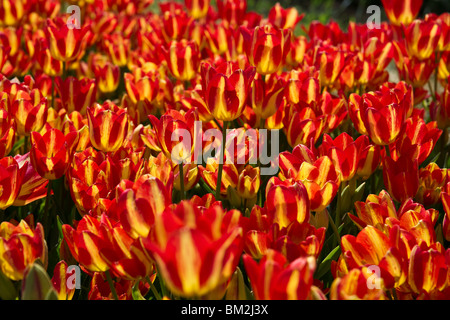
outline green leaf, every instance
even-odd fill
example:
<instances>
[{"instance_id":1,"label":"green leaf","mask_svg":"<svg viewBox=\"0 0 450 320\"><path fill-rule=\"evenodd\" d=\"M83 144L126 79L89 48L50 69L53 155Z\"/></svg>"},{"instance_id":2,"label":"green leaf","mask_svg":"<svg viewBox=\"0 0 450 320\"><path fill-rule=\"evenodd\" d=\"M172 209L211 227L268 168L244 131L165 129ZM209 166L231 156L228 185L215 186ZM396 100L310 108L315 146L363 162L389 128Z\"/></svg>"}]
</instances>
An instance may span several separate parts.
<instances>
[{"instance_id":1,"label":"green leaf","mask_svg":"<svg viewBox=\"0 0 450 320\"><path fill-rule=\"evenodd\" d=\"M18 291L15 287L13 282L0 270L0 299L5 300L14 300L16 299L18 295Z\"/></svg>"},{"instance_id":2,"label":"green leaf","mask_svg":"<svg viewBox=\"0 0 450 320\"><path fill-rule=\"evenodd\" d=\"M338 246L332 250L324 259L320 264L316 272L316 274L315 278L319 279L323 277L329 270L330 272L331 263L332 261L337 259L339 256L341 252L340 246Z\"/></svg>"},{"instance_id":3,"label":"green leaf","mask_svg":"<svg viewBox=\"0 0 450 320\"><path fill-rule=\"evenodd\" d=\"M202 180L204 179L200 179L199 182L203 188L208 192L206 193L213 193L211 194L215 195L215 191L211 190L211 189L207 184L207 183Z\"/></svg>"},{"instance_id":4,"label":"green leaf","mask_svg":"<svg viewBox=\"0 0 450 320\"><path fill-rule=\"evenodd\" d=\"M58 296L56 291L53 288L49 290L45 298L45 300L58 300Z\"/></svg>"},{"instance_id":5,"label":"green leaf","mask_svg":"<svg viewBox=\"0 0 450 320\"><path fill-rule=\"evenodd\" d=\"M235 272L234 273L228 286L228 287L225 298L227 300L246 300L247 298L247 289L245 285L243 276L241 271L239 267L237 267Z\"/></svg>"},{"instance_id":6,"label":"green leaf","mask_svg":"<svg viewBox=\"0 0 450 320\"><path fill-rule=\"evenodd\" d=\"M13 153L17 150L24 144L25 138L22 138L16 142L13 147L11 151L11 153Z\"/></svg>"},{"instance_id":7,"label":"green leaf","mask_svg":"<svg viewBox=\"0 0 450 320\"><path fill-rule=\"evenodd\" d=\"M142 295L139 289L139 285L140 281L136 281L132 288L132 294L133 300L146 300Z\"/></svg>"},{"instance_id":8,"label":"green leaf","mask_svg":"<svg viewBox=\"0 0 450 320\"><path fill-rule=\"evenodd\" d=\"M228 186L227 191L227 197L234 208L239 208L241 205L241 199L234 188L230 186Z\"/></svg>"},{"instance_id":9,"label":"green leaf","mask_svg":"<svg viewBox=\"0 0 450 320\"><path fill-rule=\"evenodd\" d=\"M355 194L353 196L352 201L353 205L356 201L361 201L362 198L364 194L365 186L366 182L364 182L360 185L359 185L357 189L355 190Z\"/></svg>"}]
</instances>

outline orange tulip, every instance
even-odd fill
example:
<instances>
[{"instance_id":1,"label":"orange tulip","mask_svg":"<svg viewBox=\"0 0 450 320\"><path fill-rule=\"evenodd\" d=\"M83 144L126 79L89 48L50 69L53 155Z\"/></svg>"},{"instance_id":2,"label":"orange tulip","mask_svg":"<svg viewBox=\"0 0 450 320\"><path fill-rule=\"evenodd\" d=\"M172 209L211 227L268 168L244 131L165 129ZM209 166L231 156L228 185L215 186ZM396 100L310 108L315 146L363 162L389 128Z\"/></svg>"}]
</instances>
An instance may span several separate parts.
<instances>
[{"instance_id":1,"label":"orange tulip","mask_svg":"<svg viewBox=\"0 0 450 320\"><path fill-rule=\"evenodd\" d=\"M31 132L31 147L30 158L34 168L41 176L49 180L53 180L58 179L64 175L68 169L72 159L73 152L78 140L78 132L70 132L65 136L59 129L51 128L43 135L37 132Z\"/></svg>"},{"instance_id":2,"label":"orange tulip","mask_svg":"<svg viewBox=\"0 0 450 320\"><path fill-rule=\"evenodd\" d=\"M244 39L244 47L248 60L251 65L256 67L256 72L262 75L268 75L276 72L284 65L290 46L290 40L291 34L289 29L282 30L270 25L266 25L262 27L257 26L253 31L241 26L240 30Z\"/></svg>"},{"instance_id":3,"label":"orange tulip","mask_svg":"<svg viewBox=\"0 0 450 320\"><path fill-rule=\"evenodd\" d=\"M33 263L36 259L40 259L45 267L47 264L47 245L44 236L44 231L42 226L39 222L35 228L24 220L21 220L19 224L14 224L5 221L0 224L0 268L3 274L14 281L22 280L27 267Z\"/></svg>"},{"instance_id":4,"label":"orange tulip","mask_svg":"<svg viewBox=\"0 0 450 320\"><path fill-rule=\"evenodd\" d=\"M202 82L202 88L207 106L212 115L218 120L227 121L231 121L239 117L243 111L252 81L255 75L255 68L249 67L244 70L239 68L236 62L223 62L216 67L214 67L207 63L204 63L201 68Z\"/></svg>"},{"instance_id":5,"label":"orange tulip","mask_svg":"<svg viewBox=\"0 0 450 320\"><path fill-rule=\"evenodd\" d=\"M257 300L306 300L309 296L313 281L313 276L316 266L314 258L312 257L305 258L301 257L290 263L287 263L286 258L280 253L270 249L267 254L259 262L257 262L247 255L243 256L245 268L249 277L250 282Z\"/></svg>"},{"instance_id":6,"label":"orange tulip","mask_svg":"<svg viewBox=\"0 0 450 320\"><path fill-rule=\"evenodd\" d=\"M110 101L106 101L102 106L96 103L91 107L87 107L87 116L89 124L90 141L94 147L105 152L110 152L115 151L121 147L128 131L128 116L125 110L120 108Z\"/></svg>"},{"instance_id":7,"label":"orange tulip","mask_svg":"<svg viewBox=\"0 0 450 320\"><path fill-rule=\"evenodd\" d=\"M392 0L394 1L386 0L382 0L382 3L385 10L387 16L391 23L396 26L408 26L415 18L418 14L422 5L423 0Z\"/></svg>"}]
</instances>

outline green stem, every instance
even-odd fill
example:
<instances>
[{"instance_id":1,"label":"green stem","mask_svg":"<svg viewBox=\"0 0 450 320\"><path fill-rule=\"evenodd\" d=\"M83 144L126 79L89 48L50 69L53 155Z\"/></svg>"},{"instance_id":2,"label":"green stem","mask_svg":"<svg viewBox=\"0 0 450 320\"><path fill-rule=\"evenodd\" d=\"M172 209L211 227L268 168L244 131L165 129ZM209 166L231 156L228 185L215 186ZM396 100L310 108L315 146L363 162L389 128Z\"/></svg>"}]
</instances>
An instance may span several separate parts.
<instances>
[{"instance_id":1,"label":"green stem","mask_svg":"<svg viewBox=\"0 0 450 320\"><path fill-rule=\"evenodd\" d=\"M387 156L391 158L390 150L389 149L389 145L385 145L386 153Z\"/></svg>"},{"instance_id":2,"label":"green stem","mask_svg":"<svg viewBox=\"0 0 450 320\"><path fill-rule=\"evenodd\" d=\"M67 62L63 61L63 65L62 76L62 80L65 80L67 75L66 74L66 63Z\"/></svg>"},{"instance_id":3,"label":"green stem","mask_svg":"<svg viewBox=\"0 0 450 320\"><path fill-rule=\"evenodd\" d=\"M157 272L157 273L159 280L162 296L165 297L167 296L165 285L164 281L160 273L161 272Z\"/></svg>"},{"instance_id":4,"label":"green stem","mask_svg":"<svg viewBox=\"0 0 450 320\"><path fill-rule=\"evenodd\" d=\"M24 153L27 153L29 149L28 146L28 136L25 135L24 138Z\"/></svg>"},{"instance_id":5,"label":"green stem","mask_svg":"<svg viewBox=\"0 0 450 320\"><path fill-rule=\"evenodd\" d=\"M153 283L150 279L148 275L146 278L147 283L149 284L150 288L152 291L154 295L157 300L161 300L161 296L157 290Z\"/></svg>"},{"instance_id":6,"label":"green stem","mask_svg":"<svg viewBox=\"0 0 450 320\"><path fill-rule=\"evenodd\" d=\"M331 218L331 214L327 211L329 218L329 222L334 233L337 239L337 241L339 245L340 247L341 245L341 244L339 232L334 222L332 216Z\"/></svg>"},{"instance_id":7,"label":"green stem","mask_svg":"<svg viewBox=\"0 0 450 320\"><path fill-rule=\"evenodd\" d=\"M184 178L183 169L183 165L182 161L179 165L179 170L180 184L181 196L181 200L185 200L186 198L184 187Z\"/></svg>"},{"instance_id":8,"label":"green stem","mask_svg":"<svg viewBox=\"0 0 450 320\"><path fill-rule=\"evenodd\" d=\"M106 270L105 273L106 278L108 282L110 289L114 299L117 300L119 300L117 293L114 286L113 281L109 272L109 270Z\"/></svg>"},{"instance_id":9,"label":"green stem","mask_svg":"<svg viewBox=\"0 0 450 320\"><path fill-rule=\"evenodd\" d=\"M223 122L222 137L221 153L220 155L221 159L219 163L218 173L216 189L216 200L220 200L221 198L220 189L221 191L222 175L223 167L225 155L226 135L227 127L228 127L228 123L229 122L225 121Z\"/></svg>"}]
</instances>

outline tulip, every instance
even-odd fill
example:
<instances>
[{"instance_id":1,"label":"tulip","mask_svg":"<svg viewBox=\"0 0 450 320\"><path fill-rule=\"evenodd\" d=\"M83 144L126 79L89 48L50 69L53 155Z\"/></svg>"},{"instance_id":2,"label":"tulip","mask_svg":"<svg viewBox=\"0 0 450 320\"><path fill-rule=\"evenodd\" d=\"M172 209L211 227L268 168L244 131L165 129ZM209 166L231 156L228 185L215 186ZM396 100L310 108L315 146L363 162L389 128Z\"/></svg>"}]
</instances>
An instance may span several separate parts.
<instances>
[{"instance_id":1,"label":"tulip","mask_svg":"<svg viewBox=\"0 0 450 320\"><path fill-rule=\"evenodd\" d=\"M411 85L414 90L414 105L415 105L421 102L426 98L428 91L423 88L429 80L433 72L436 68L436 64L433 58L422 61L418 58L409 54L404 43L394 42L394 59L401 79Z\"/></svg>"},{"instance_id":2,"label":"tulip","mask_svg":"<svg viewBox=\"0 0 450 320\"><path fill-rule=\"evenodd\" d=\"M226 24L233 28L241 25L245 17L246 12L247 8L247 0L242 1L238 0L217 0L217 7L219 16L222 20L226 22Z\"/></svg>"},{"instance_id":3,"label":"tulip","mask_svg":"<svg viewBox=\"0 0 450 320\"><path fill-rule=\"evenodd\" d=\"M203 122L208 122L214 119L208 108L204 99L201 95L202 95L202 91L201 86L196 86L193 90L186 92L186 95L181 97L180 100L181 105L185 107L186 109L190 109L197 108L199 120Z\"/></svg>"},{"instance_id":4,"label":"tulip","mask_svg":"<svg viewBox=\"0 0 450 320\"><path fill-rule=\"evenodd\" d=\"M388 88L384 87L381 91L364 93L361 99L354 97L349 99L360 105L357 107L353 107L354 112L359 109L359 116L362 121L363 126L362 128L360 121L356 122L352 119L363 135L366 132L373 142L378 145L387 145L395 141L400 133L407 113L412 102L413 101L404 99L399 101L397 98L391 95Z\"/></svg>"},{"instance_id":5,"label":"tulip","mask_svg":"<svg viewBox=\"0 0 450 320\"><path fill-rule=\"evenodd\" d=\"M52 128L43 135L37 132L31 132L31 145L30 158L34 169L44 178L50 180L58 179L65 174L69 167L78 138L77 132L69 132L66 137L59 129Z\"/></svg>"},{"instance_id":6,"label":"tulip","mask_svg":"<svg viewBox=\"0 0 450 320\"><path fill-rule=\"evenodd\" d=\"M353 140L351 136L344 132L338 136L333 140L329 135L325 134L323 140L321 147L320 146L323 155L327 155L332 161L334 165L336 170L339 174L341 182L351 180L356 173L358 157L356 144Z\"/></svg>"},{"instance_id":7,"label":"tulip","mask_svg":"<svg viewBox=\"0 0 450 320\"><path fill-rule=\"evenodd\" d=\"M115 33L109 34L104 35L103 44L108 55L114 66L123 67L127 65L129 59L131 46L130 43L130 39L126 38L123 34L119 33Z\"/></svg>"},{"instance_id":8,"label":"tulip","mask_svg":"<svg viewBox=\"0 0 450 320\"><path fill-rule=\"evenodd\" d=\"M255 68L249 67L244 70L239 68L237 64L232 62L222 62L216 68L205 62L201 67L202 83L202 88L208 108L215 119L225 121L232 121L239 117L243 111L252 81L255 75Z\"/></svg>"},{"instance_id":9,"label":"tulip","mask_svg":"<svg viewBox=\"0 0 450 320\"><path fill-rule=\"evenodd\" d=\"M93 66L93 70L97 83L98 89L103 93L108 93L116 91L119 85L120 76L121 76L119 67L114 65L111 62L107 61L103 63L99 62Z\"/></svg>"},{"instance_id":10,"label":"tulip","mask_svg":"<svg viewBox=\"0 0 450 320\"><path fill-rule=\"evenodd\" d=\"M82 116L86 115L87 108L91 106L96 100L97 92L97 86L95 80L86 78L79 80L73 77L68 77L64 80L59 77L55 77L55 87L61 100L61 106L66 109L69 114L75 111L79 112Z\"/></svg>"},{"instance_id":11,"label":"tulip","mask_svg":"<svg viewBox=\"0 0 450 320\"><path fill-rule=\"evenodd\" d=\"M412 249L408 273L408 283L414 293L422 293L424 292L428 294L435 290L441 291L447 284L447 279L448 267L446 263L446 259L444 254L435 248L432 247L428 248L423 245L421 246L417 245Z\"/></svg>"},{"instance_id":12,"label":"tulip","mask_svg":"<svg viewBox=\"0 0 450 320\"><path fill-rule=\"evenodd\" d=\"M393 0L395 1L382 0L382 3L385 10L387 16L391 23L396 26L408 26L415 18L418 14L422 5L423 0Z\"/></svg>"},{"instance_id":13,"label":"tulip","mask_svg":"<svg viewBox=\"0 0 450 320\"><path fill-rule=\"evenodd\" d=\"M398 218L395 206L393 201L390 195L384 189L377 195L373 194L369 194L365 202L359 201L355 202L355 206L357 217L351 214L349 216L361 230L368 225L373 226L382 231L386 231L387 229L385 225L386 219L390 217L396 219Z\"/></svg>"},{"instance_id":14,"label":"tulip","mask_svg":"<svg viewBox=\"0 0 450 320\"><path fill-rule=\"evenodd\" d=\"M291 262L300 257L314 256L316 259L320 253L325 240L325 233L326 229L323 227L317 229L309 224L308 222L299 223L298 221L294 221L285 228L277 229L272 224L272 234L268 233L273 240L270 247L280 252Z\"/></svg>"},{"instance_id":15,"label":"tulip","mask_svg":"<svg viewBox=\"0 0 450 320\"><path fill-rule=\"evenodd\" d=\"M9 278L15 281L22 280L27 267L32 264L35 260L39 259L45 267L47 264L47 245L44 236L44 231L42 225L38 223L35 229L24 220L22 220L16 225L5 221L0 224L0 270Z\"/></svg>"},{"instance_id":16,"label":"tulip","mask_svg":"<svg viewBox=\"0 0 450 320\"><path fill-rule=\"evenodd\" d=\"M288 264L285 257L280 253L270 249L267 254L258 263L247 255L243 255L245 269L246 269L256 300L307 300L313 283L313 276L316 266L314 258L310 257L306 258L302 257Z\"/></svg>"},{"instance_id":17,"label":"tulip","mask_svg":"<svg viewBox=\"0 0 450 320\"><path fill-rule=\"evenodd\" d=\"M199 19L203 18L207 15L210 4L210 0L185 0L185 5L191 17L195 19Z\"/></svg>"},{"instance_id":18,"label":"tulip","mask_svg":"<svg viewBox=\"0 0 450 320\"><path fill-rule=\"evenodd\" d=\"M332 300L387 300L387 297L383 289L383 279L381 278L366 267L362 267L357 269L353 269L347 274L341 278L336 278L331 285L330 298ZM373 287L369 288L368 283L370 283Z\"/></svg>"},{"instance_id":19,"label":"tulip","mask_svg":"<svg viewBox=\"0 0 450 320\"><path fill-rule=\"evenodd\" d=\"M282 78L274 76L270 76L270 78L266 78L264 82L261 76L256 76L250 91L252 106L253 110L257 116L263 119L266 119L274 115L279 108L284 108L286 102L285 97L285 87L286 83Z\"/></svg>"},{"instance_id":20,"label":"tulip","mask_svg":"<svg viewBox=\"0 0 450 320\"><path fill-rule=\"evenodd\" d=\"M199 119L195 109L192 109L184 114L175 110L171 110L167 112L159 119L152 115L149 115L150 122L152 123L157 139L158 145L164 153L167 158L178 164L189 161L193 158L193 152L195 147L194 142L195 133L194 132L194 123ZM190 136L186 136L187 133Z\"/></svg>"},{"instance_id":21,"label":"tulip","mask_svg":"<svg viewBox=\"0 0 450 320\"><path fill-rule=\"evenodd\" d=\"M159 152L157 157L150 156L149 160L143 165L145 166L143 174L149 174L152 176L157 178L163 182L166 187L170 189L168 194L172 194L172 188L174 181L174 175L172 167L172 161L165 156L163 152ZM189 173L187 177L190 177Z\"/></svg>"},{"instance_id":22,"label":"tulip","mask_svg":"<svg viewBox=\"0 0 450 320\"><path fill-rule=\"evenodd\" d=\"M266 25L262 27L257 26L254 30L250 30L244 27L239 27L244 40L244 47L248 60L251 65L256 67L256 72L262 75L267 75L277 72L284 64L289 50L291 33L289 29L280 30L270 25Z\"/></svg>"},{"instance_id":23,"label":"tulip","mask_svg":"<svg viewBox=\"0 0 450 320\"><path fill-rule=\"evenodd\" d=\"M305 161L301 162L300 166L290 171L286 177L292 178L296 181L301 181L307 190L310 203L310 207L311 211L319 212L325 209L329 205L336 194L340 184L339 175L335 169L331 159L327 156L323 156L311 163Z\"/></svg>"},{"instance_id":24,"label":"tulip","mask_svg":"<svg viewBox=\"0 0 450 320\"><path fill-rule=\"evenodd\" d=\"M12 157L6 157L1 159L0 160L0 184L2 192L0 195L0 209L3 210L12 205L18 196L20 192L22 185L23 180L27 167L25 166L20 167L16 160Z\"/></svg>"},{"instance_id":25,"label":"tulip","mask_svg":"<svg viewBox=\"0 0 450 320\"><path fill-rule=\"evenodd\" d=\"M420 245L424 243L429 246L436 242L436 235L434 228L439 213L434 209L425 210L423 206L415 203L410 199L403 203L398 212L399 220L391 219L388 220L388 224L393 225L398 224L402 229L407 231L412 236L416 239L416 243Z\"/></svg>"},{"instance_id":26,"label":"tulip","mask_svg":"<svg viewBox=\"0 0 450 320\"><path fill-rule=\"evenodd\" d=\"M75 228L66 224L62 226L63 237L68 246L72 255L79 263L81 267L92 272L104 272L111 269L101 251L104 250L110 245L105 237L107 236L105 230L111 230L110 223L106 216L103 216L101 221L89 215L85 215L79 222ZM113 237L114 233L109 236Z\"/></svg>"},{"instance_id":27,"label":"tulip","mask_svg":"<svg viewBox=\"0 0 450 320\"><path fill-rule=\"evenodd\" d=\"M168 288L177 295L187 298L206 296L230 279L234 272L242 252L242 229L239 225L237 212L229 211L225 214L219 205L211 207L201 215L200 210L185 200L174 208L168 208L163 212L160 222L156 224L154 234L142 242L151 256L155 260ZM223 226L216 230L215 225Z\"/></svg>"},{"instance_id":28,"label":"tulip","mask_svg":"<svg viewBox=\"0 0 450 320\"><path fill-rule=\"evenodd\" d=\"M419 188L415 197L417 201L427 207L436 204L439 200L440 194L448 180L448 169L441 169L437 164L432 162L425 167L419 169Z\"/></svg>"},{"instance_id":29,"label":"tulip","mask_svg":"<svg viewBox=\"0 0 450 320\"><path fill-rule=\"evenodd\" d=\"M134 182L141 176L144 170L144 150L142 149L135 150L130 146L126 146L124 145L117 150L106 155L106 160L104 168L108 185L111 189L114 188L124 179Z\"/></svg>"},{"instance_id":30,"label":"tulip","mask_svg":"<svg viewBox=\"0 0 450 320\"><path fill-rule=\"evenodd\" d=\"M315 66L319 72L319 80L322 86L332 88L336 86L343 71L346 64L348 64L351 57L348 53L330 47L323 49L319 49L316 55L315 62Z\"/></svg>"},{"instance_id":31,"label":"tulip","mask_svg":"<svg viewBox=\"0 0 450 320\"><path fill-rule=\"evenodd\" d=\"M204 35L206 39L207 47L213 53L217 55L226 55L228 61L229 60L227 55L230 54L230 49L232 49L233 43L234 38L235 40L234 29L226 25L226 21L222 21L220 24L212 26L207 25L204 31Z\"/></svg>"},{"instance_id":32,"label":"tulip","mask_svg":"<svg viewBox=\"0 0 450 320\"><path fill-rule=\"evenodd\" d=\"M251 165L247 165L240 173L237 185L237 191L240 197L247 199L251 199L256 197L259 190L261 181L260 172L260 167L253 168Z\"/></svg>"},{"instance_id":33,"label":"tulip","mask_svg":"<svg viewBox=\"0 0 450 320\"><path fill-rule=\"evenodd\" d=\"M56 290L53 288L52 283L44 267L39 263L33 263L27 267L24 274L23 279L21 282L21 300L57 300L58 298Z\"/></svg>"},{"instance_id":34,"label":"tulip","mask_svg":"<svg viewBox=\"0 0 450 320\"><path fill-rule=\"evenodd\" d=\"M125 73L124 76L125 84L125 88L129 97L134 103L138 103L138 101L143 101L147 100L153 102L157 97L159 89L159 85L158 78L155 71L150 71L146 72L140 68L136 68L134 73Z\"/></svg>"},{"instance_id":35,"label":"tulip","mask_svg":"<svg viewBox=\"0 0 450 320\"><path fill-rule=\"evenodd\" d=\"M19 193L13 203L14 206L25 206L32 202L46 197L47 191L48 180L42 177L37 173L32 164L30 158L30 152L23 155L18 154L14 158L18 164L20 169L24 168L25 171Z\"/></svg>"},{"instance_id":36,"label":"tulip","mask_svg":"<svg viewBox=\"0 0 450 320\"><path fill-rule=\"evenodd\" d=\"M280 4L276 3L270 10L268 14L268 22L274 26L281 29L290 29L294 30L296 26L303 18L305 14L299 14L296 8L294 7L286 9L282 8Z\"/></svg>"},{"instance_id":37,"label":"tulip","mask_svg":"<svg viewBox=\"0 0 450 320\"><path fill-rule=\"evenodd\" d=\"M411 159L409 157L401 156L398 160L394 160L390 157L386 157L383 166L383 179L386 187L390 195L397 201L402 202L407 199L415 196L419 187L419 173L417 160Z\"/></svg>"},{"instance_id":38,"label":"tulip","mask_svg":"<svg viewBox=\"0 0 450 320\"><path fill-rule=\"evenodd\" d=\"M89 124L90 141L94 147L105 152L110 152L115 151L121 147L128 131L128 118L126 110L120 108L113 103L107 101L101 105L95 103L93 107L88 107L87 112L87 116Z\"/></svg>"},{"instance_id":39,"label":"tulip","mask_svg":"<svg viewBox=\"0 0 450 320\"><path fill-rule=\"evenodd\" d=\"M304 108L299 110L295 107L291 106L286 108L283 122L287 140L290 146L294 147L299 144L309 145L311 142L315 144L324 132L326 124L326 116L316 116L314 112L311 108Z\"/></svg>"},{"instance_id":40,"label":"tulip","mask_svg":"<svg viewBox=\"0 0 450 320\"><path fill-rule=\"evenodd\" d=\"M198 164L192 163L188 164L183 164L183 173L184 175L183 180L184 178L183 185L185 191L186 191L190 190L196 186L199 180L200 176L198 172L199 172L197 165ZM173 170L174 188L180 191L181 191L180 171L180 167L179 166L175 166Z\"/></svg>"},{"instance_id":41,"label":"tulip","mask_svg":"<svg viewBox=\"0 0 450 320\"><path fill-rule=\"evenodd\" d=\"M437 101L431 104L430 109L430 113L433 120L436 120L437 124L440 129L444 129L450 126L450 83L444 86L444 90Z\"/></svg>"},{"instance_id":42,"label":"tulip","mask_svg":"<svg viewBox=\"0 0 450 320\"><path fill-rule=\"evenodd\" d=\"M91 32L89 26L85 26L80 29L74 28L70 29L62 19L59 18L55 20L47 19L46 30L50 45L50 51L53 57L58 60L66 63L74 61L81 58L84 53L86 47L91 36Z\"/></svg>"},{"instance_id":43,"label":"tulip","mask_svg":"<svg viewBox=\"0 0 450 320\"><path fill-rule=\"evenodd\" d=\"M185 37L187 31L193 20L185 11L179 10L170 11L168 10L162 10L162 24L163 28L161 30L166 43L168 43L175 40L176 41L180 40Z\"/></svg>"},{"instance_id":44,"label":"tulip","mask_svg":"<svg viewBox=\"0 0 450 320\"><path fill-rule=\"evenodd\" d=\"M27 2L23 0L17 1L6 0L2 0L0 8L0 26L13 26L19 24L22 19L27 12Z\"/></svg>"},{"instance_id":45,"label":"tulip","mask_svg":"<svg viewBox=\"0 0 450 320\"><path fill-rule=\"evenodd\" d=\"M147 237L154 222L157 216L161 215L165 208L171 204L171 195L164 184L160 180L149 175L142 175L131 187L124 190L116 198L117 202L115 210L117 216L120 220L124 230L133 238L143 237Z\"/></svg>"},{"instance_id":46,"label":"tulip","mask_svg":"<svg viewBox=\"0 0 450 320\"><path fill-rule=\"evenodd\" d=\"M231 163L227 163L223 164L222 174L222 178L219 186L218 177L218 169L219 165L214 158L208 158L206 165L206 168L199 164L199 172L202 178L212 190L216 190L220 187L220 195L226 195L228 187L236 188L239 180L239 173L235 165Z\"/></svg>"},{"instance_id":47,"label":"tulip","mask_svg":"<svg viewBox=\"0 0 450 320\"><path fill-rule=\"evenodd\" d=\"M433 21L422 20L414 20L407 28L406 26L405 31L406 49L410 57L415 57L422 61L430 58L434 53L438 45L441 35L441 29L439 24Z\"/></svg>"},{"instance_id":48,"label":"tulip","mask_svg":"<svg viewBox=\"0 0 450 320\"><path fill-rule=\"evenodd\" d=\"M445 213L443 223L443 230L444 236L447 241L449 241L450 237L450 182L448 182L442 191L440 197L444 210Z\"/></svg>"},{"instance_id":49,"label":"tulip","mask_svg":"<svg viewBox=\"0 0 450 320\"><path fill-rule=\"evenodd\" d=\"M52 77L60 76L62 75L63 63L52 56L49 46L47 42L44 38L39 38L31 43L30 46L32 45L34 50L36 50L35 57L36 62L43 73ZM35 49L34 46L38 47Z\"/></svg>"},{"instance_id":50,"label":"tulip","mask_svg":"<svg viewBox=\"0 0 450 320\"><path fill-rule=\"evenodd\" d=\"M198 69L200 64L200 52L197 44L193 41L188 41L183 39L178 42L169 42L167 51L164 47L161 47L164 57L167 63L168 68L172 75L177 79L181 81L189 81L193 79L197 74Z\"/></svg>"},{"instance_id":51,"label":"tulip","mask_svg":"<svg viewBox=\"0 0 450 320\"><path fill-rule=\"evenodd\" d=\"M5 156L9 154L13 146L15 140L16 126L13 118L9 114L6 110L0 108L0 158Z\"/></svg>"},{"instance_id":52,"label":"tulip","mask_svg":"<svg viewBox=\"0 0 450 320\"><path fill-rule=\"evenodd\" d=\"M76 283L70 289L67 285L69 278L71 275L67 273L68 266L65 261L61 260L56 264L51 281L54 288L57 294L59 300L72 300L75 292L76 287ZM73 272L77 272L75 268ZM76 281L76 276L74 280Z\"/></svg>"},{"instance_id":53,"label":"tulip","mask_svg":"<svg viewBox=\"0 0 450 320\"><path fill-rule=\"evenodd\" d=\"M310 202L308 196L307 190L301 182L296 182L289 180L282 181L275 177L274 177L269 180L266 190L266 203L267 213L269 217L273 222L278 224L281 228L286 227L292 222L295 221L302 223L305 221L309 221L310 211Z\"/></svg>"},{"instance_id":54,"label":"tulip","mask_svg":"<svg viewBox=\"0 0 450 320\"><path fill-rule=\"evenodd\" d=\"M42 96L38 89L32 89L30 95L25 93L25 98L18 98L13 103L10 110L13 117L17 125L17 133L22 136L27 136L33 131L39 131L44 125L47 119L48 107L48 102L46 98Z\"/></svg>"},{"instance_id":55,"label":"tulip","mask_svg":"<svg viewBox=\"0 0 450 320\"><path fill-rule=\"evenodd\" d=\"M358 161L356 174L360 177L365 180L369 178L376 170L380 164L381 152L381 147L370 143L368 136L363 135L354 140L357 147Z\"/></svg>"},{"instance_id":56,"label":"tulip","mask_svg":"<svg viewBox=\"0 0 450 320\"><path fill-rule=\"evenodd\" d=\"M341 239L342 252L347 266L351 269L369 265L379 266L380 272L380 276L382 277L385 287L389 289L395 287L399 287L406 281L407 271L407 267L406 262L400 251L396 247L391 245L390 239L394 239L393 232L389 237L383 232L372 226L367 226L355 236L349 235L344 235Z\"/></svg>"}]
</instances>

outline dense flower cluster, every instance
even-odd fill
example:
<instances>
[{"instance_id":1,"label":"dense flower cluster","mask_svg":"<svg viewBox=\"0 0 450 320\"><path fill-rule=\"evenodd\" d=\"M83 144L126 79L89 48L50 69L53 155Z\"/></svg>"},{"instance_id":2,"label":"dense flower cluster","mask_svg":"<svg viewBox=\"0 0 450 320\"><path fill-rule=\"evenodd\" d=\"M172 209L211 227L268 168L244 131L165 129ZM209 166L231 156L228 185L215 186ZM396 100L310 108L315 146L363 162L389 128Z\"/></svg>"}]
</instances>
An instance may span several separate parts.
<instances>
[{"instance_id":1,"label":"dense flower cluster","mask_svg":"<svg viewBox=\"0 0 450 320\"><path fill-rule=\"evenodd\" d=\"M450 299L450 179L449 168L450 86L450 13L417 17L423 1L409 0L382 1L389 21L374 28L351 21L345 31L334 21L299 26L304 14L276 3L266 17L247 10L246 0L218 0L215 7L207 0L155 3L151 0L94 0L61 2L57 0L0 0L0 222L0 299L395 299ZM264 163L262 151L277 150L276 162ZM276 166L274 175L264 175L267 166ZM72 278L74 265L80 267L82 274ZM79 9L66 13L67 6L73 4ZM211 137L211 129L221 133ZM195 159L198 149L203 156Z\"/></svg>"}]
</instances>

